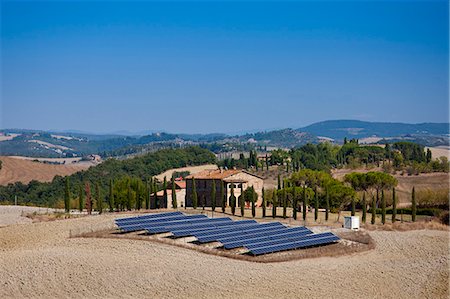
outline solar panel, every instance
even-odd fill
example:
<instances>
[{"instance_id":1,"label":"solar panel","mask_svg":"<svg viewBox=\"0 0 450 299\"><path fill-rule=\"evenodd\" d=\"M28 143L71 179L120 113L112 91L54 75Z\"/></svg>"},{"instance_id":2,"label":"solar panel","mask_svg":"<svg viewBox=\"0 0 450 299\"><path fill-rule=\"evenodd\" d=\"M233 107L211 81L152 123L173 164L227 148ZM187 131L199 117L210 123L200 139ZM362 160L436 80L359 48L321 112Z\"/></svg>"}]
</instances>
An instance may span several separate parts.
<instances>
[{"instance_id":1,"label":"solar panel","mask_svg":"<svg viewBox=\"0 0 450 299\"><path fill-rule=\"evenodd\" d=\"M239 241L244 239L246 240L251 239L253 238L258 239L261 237L270 236L279 233L279 234L286 233L294 231L305 231L309 233L313 233L310 230L305 227L301 226L302 227L295 227L289 228L279 227L280 232L277 232L277 230L272 231L272 230L267 231L253 232L248 233L244 235L225 237L227 238L221 238L222 241L226 242L230 242Z\"/></svg>"},{"instance_id":2,"label":"solar panel","mask_svg":"<svg viewBox=\"0 0 450 299\"><path fill-rule=\"evenodd\" d=\"M269 253L286 250L296 249L320 245L332 243L340 240L340 238L335 235L331 236L313 239L308 239L300 241L295 242L289 241L291 242L282 243L270 246L255 248L252 249L248 252L254 255L257 255Z\"/></svg>"},{"instance_id":3,"label":"solar panel","mask_svg":"<svg viewBox=\"0 0 450 299\"><path fill-rule=\"evenodd\" d=\"M278 231L272 231L249 235L250 236L241 236L241 238L234 238L218 239L223 244L225 249L231 249L250 245L259 243L267 241L290 238L294 237L298 237L312 234L313 233L309 230L302 227L296 227Z\"/></svg>"},{"instance_id":4,"label":"solar panel","mask_svg":"<svg viewBox=\"0 0 450 299\"><path fill-rule=\"evenodd\" d=\"M280 227L281 227L285 229L287 228L279 222L273 222L269 223L261 224L260 225L248 228L243 227L229 232L222 233L216 234L212 233L208 235L204 236L202 236L194 235L197 237L197 241L201 243L205 243L214 241L218 241L221 238L225 238L227 237L241 235L247 233L261 231L273 228Z\"/></svg>"},{"instance_id":5,"label":"solar panel","mask_svg":"<svg viewBox=\"0 0 450 299\"><path fill-rule=\"evenodd\" d=\"M155 213L151 214L147 214L134 217L121 218L115 219L116 222L120 222L123 223L129 221L134 221L140 219L144 219L161 218L179 215L183 215L183 213L177 211L177 212L157 213L156 215Z\"/></svg>"},{"instance_id":6,"label":"solar panel","mask_svg":"<svg viewBox=\"0 0 450 299\"><path fill-rule=\"evenodd\" d=\"M120 222L116 221L116 224L119 226L132 225L142 223L149 223L158 222L171 221L183 219L190 217L195 217L193 218L199 217L199 218L203 217L204 218L208 216L204 215L193 215L189 216L181 214L182 215L172 215L167 217L149 218L136 218L135 220L131 220L124 222Z\"/></svg>"},{"instance_id":7,"label":"solar panel","mask_svg":"<svg viewBox=\"0 0 450 299\"><path fill-rule=\"evenodd\" d=\"M204 215L200 215L184 216L180 217L167 219L163 219L148 221L141 222L129 224L128 223L124 225L119 225L119 227L122 231L126 232L130 232L140 230L144 230L146 226L152 226L154 227L161 226L169 224L180 224L188 221L199 220L205 220L210 219Z\"/></svg>"},{"instance_id":8,"label":"solar panel","mask_svg":"<svg viewBox=\"0 0 450 299\"><path fill-rule=\"evenodd\" d=\"M236 225L233 227L225 227L219 228L213 231L209 231L197 232L195 234L196 237L201 236L207 236L215 234L229 232L234 231L239 227L246 228L250 228L259 226L260 224L255 221L256 222L250 223L245 223L237 225Z\"/></svg>"},{"instance_id":9,"label":"solar panel","mask_svg":"<svg viewBox=\"0 0 450 299\"><path fill-rule=\"evenodd\" d=\"M328 233L324 233L314 234L304 235L292 238L288 237L279 239L272 240L260 242L245 246L245 247L249 249L262 247L271 246L288 242L293 242L305 240L319 239L320 238L334 236L334 234L330 232L326 232Z\"/></svg>"},{"instance_id":10,"label":"solar panel","mask_svg":"<svg viewBox=\"0 0 450 299\"><path fill-rule=\"evenodd\" d=\"M195 227L195 225L199 223L206 224L210 224L218 222L231 222L233 221L229 218L216 218L212 219L206 218L208 219L194 219L185 221L181 223L168 223L164 225L160 225L156 226L152 225L145 225L144 228L146 230L150 233L158 233L169 232L173 229L187 229L191 227Z\"/></svg>"},{"instance_id":11,"label":"solar panel","mask_svg":"<svg viewBox=\"0 0 450 299\"><path fill-rule=\"evenodd\" d=\"M203 227L195 227L197 228L192 227L187 229L181 229L171 230L173 236L177 237L181 237L192 236L197 233L198 234L199 234L206 231L216 230L220 228L226 228L232 226L236 227L237 226L252 223L257 223L256 221L252 220L243 220L241 221L217 223L213 225L211 225Z\"/></svg>"}]
</instances>

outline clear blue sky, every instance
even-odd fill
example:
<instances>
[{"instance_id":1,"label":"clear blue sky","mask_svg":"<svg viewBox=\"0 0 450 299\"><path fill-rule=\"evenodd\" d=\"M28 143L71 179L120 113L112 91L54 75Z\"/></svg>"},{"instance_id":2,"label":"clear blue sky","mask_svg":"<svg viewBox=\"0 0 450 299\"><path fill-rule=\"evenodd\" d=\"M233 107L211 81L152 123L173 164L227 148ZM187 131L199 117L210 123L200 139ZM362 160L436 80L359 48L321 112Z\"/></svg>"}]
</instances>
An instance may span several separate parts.
<instances>
[{"instance_id":1,"label":"clear blue sky","mask_svg":"<svg viewBox=\"0 0 450 299\"><path fill-rule=\"evenodd\" d=\"M1 128L54 129L61 130L72 129L96 132L159 130L171 132L229 132L290 127L297 128L318 121L330 119L356 119L374 121L427 122L448 122L449 63L448 30L449 12L448 1L440 1L276 2L116 2L67 2L1 1L2 95Z\"/></svg>"}]
</instances>

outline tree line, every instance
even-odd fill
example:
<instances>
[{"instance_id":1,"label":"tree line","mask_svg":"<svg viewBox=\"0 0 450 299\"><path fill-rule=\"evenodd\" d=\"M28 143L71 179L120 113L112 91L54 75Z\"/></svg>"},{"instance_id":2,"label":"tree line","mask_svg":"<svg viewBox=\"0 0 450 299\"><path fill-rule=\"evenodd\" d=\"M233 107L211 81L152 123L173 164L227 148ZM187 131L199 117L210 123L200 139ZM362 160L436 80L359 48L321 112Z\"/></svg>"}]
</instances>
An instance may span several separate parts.
<instances>
[{"instance_id":1,"label":"tree line","mask_svg":"<svg viewBox=\"0 0 450 299\"><path fill-rule=\"evenodd\" d=\"M215 163L216 159L213 153L199 147L189 147L180 149L166 149L129 159L125 160L109 159L98 165L93 166L86 170L78 172L68 176L69 183L69 190L71 194L78 194L81 185L84 189L87 182L91 186L99 185L99 192L104 195L109 194L110 182L111 180L120 186L130 184L132 193L135 192L136 185L139 185L139 191L145 187L135 181L140 180L144 186L150 178L169 169L183 167L191 165L198 165ZM26 184L19 182L5 186L0 186L0 201L4 203L10 204L14 202L14 196L17 196L20 203L42 206L54 207L63 204L65 195L65 178L60 176L55 176L52 182L44 182L32 181ZM123 198L122 190L119 195Z\"/></svg>"}]
</instances>

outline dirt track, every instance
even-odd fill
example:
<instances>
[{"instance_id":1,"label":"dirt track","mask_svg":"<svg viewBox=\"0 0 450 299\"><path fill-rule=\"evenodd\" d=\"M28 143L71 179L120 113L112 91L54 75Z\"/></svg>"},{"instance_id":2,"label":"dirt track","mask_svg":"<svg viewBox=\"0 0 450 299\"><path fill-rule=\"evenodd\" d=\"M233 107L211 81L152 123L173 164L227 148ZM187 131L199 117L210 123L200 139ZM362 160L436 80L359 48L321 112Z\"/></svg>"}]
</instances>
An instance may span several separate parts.
<instances>
[{"instance_id":1,"label":"dirt track","mask_svg":"<svg viewBox=\"0 0 450 299\"><path fill-rule=\"evenodd\" d=\"M102 297L193 298L392 298L448 298L448 231L432 231L428 230L401 232L375 231L370 233L377 243L376 249L369 252L335 258L318 258L271 264L257 264L208 255L194 251L167 245L149 242L128 240L69 238L70 230L80 230L110 223L113 216L104 215L42 223L14 225L0 229L0 298L35 297L70 297L83 298Z\"/></svg>"}]
</instances>

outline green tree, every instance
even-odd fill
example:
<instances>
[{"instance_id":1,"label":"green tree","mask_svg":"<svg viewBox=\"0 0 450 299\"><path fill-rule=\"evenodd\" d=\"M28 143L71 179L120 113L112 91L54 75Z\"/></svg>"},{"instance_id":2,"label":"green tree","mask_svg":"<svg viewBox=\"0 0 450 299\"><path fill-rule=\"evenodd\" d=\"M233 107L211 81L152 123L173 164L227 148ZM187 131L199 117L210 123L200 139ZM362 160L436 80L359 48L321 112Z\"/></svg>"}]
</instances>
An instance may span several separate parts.
<instances>
[{"instance_id":1,"label":"green tree","mask_svg":"<svg viewBox=\"0 0 450 299\"><path fill-rule=\"evenodd\" d=\"M93 214L92 213L92 200L90 188L90 183L88 182L85 183L86 201L86 206L88 214L89 215Z\"/></svg>"},{"instance_id":2,"label":"green tree","mask_svg":"<svg viewBox=\"0 0 450 299\"><path fill-rule=\"evenodd\" d=\"M109 195L108 199L109 203L109 208L110 212L114 212L114 194L113 179L110 179L109 190Z\"/></svg>"},{"instance_id":3,"label":"green tree","mask_svg":"<svg viewBox=\"0 0 450 299\"><path fill-rule=\"evenodd\" d=\"M329 201L329 192L327 187L326 190L326 207L325 220L328 221L329 217L330 202Z\"/></svg>"},{"instance_id":4,"label":"green tree","mask_svg":"<svg viewBox=\"0 0 450 299\"><path fill-rule=\"evenodd\" d=\"M384 190L381 190L381 200L382 216L382 224L384 225L386 221L386 202L384 194Z\"/></svg>"},{"instance_id":5,"label":"green tree","mask_svg":"<svg viewBox=\"0 0 450 299\"><path fill-rule=\"evenodd\" d=\"M314 194L315 193L314 195L315 199L314 216L314 220L317 221L319 212L319 208L318 191L316 187Z\"/></svg>"},{"instance_id":6,"label":"green tree","mask_svg":"<svg viewBox=\"0 0 450 299\"><path fill-rule=\"evenodd\" d=\"M427 163L431 162L432 158L432 153L430 149L428 148L427 147L426 157L426 161Z\"/></svg>"},{"instance_id":7,"label":"green tree","mask_svg":"<svg viewBox=\"0 0 450 299\"><path fill-rule=\"evenodd\" d=\"M235 215L236 202L236 198L234 194L234 185L235 184L231 183L231 187L230 194L231 192L230 198L230 202L232 215Z\"/></svg>"},{"instance_id":8,"label":"green tree","mask_svg":"<svg viewBox=\"0 0 450 299\"><path fill-rule=\"evenodd\" d=\"M412 206L411 210L412 220L414 223L416 220L417 205L416 201L415 192L415 187L413 187L412 192L411 198L412 200Z\"/></svg>"},{"instance_id":9,"label":"green tree","mask_svg":"<svg viewBox=\"0 0 450 299\"><path fill-rule=\"evenodd\" d=\"M153 184L153 189L152 187L154 194L154 201L155 207L157 210L160 206L160 204L158 198L158 194L157 196L158 188L157 181L158 180L154 179Z\"/></svg>"},{"instance_id":10,"label":"green tree","mask_svg":"<svg viewBox=\"0 0 450 299\"><path fill-rule=\"evenodd\" d=\"M68 213L70 212L70 193L69 178L67 175L65 178L65 193L64 202L65 212Z\"/></svg>"},{"instance_id":11,"label":"green tree","mask_svg":"<svg viewBox=\"0 0 450 299\"><path fill-rule=\"evenodd\" d=\"M100 189L98 181L96 184L96 201L97 209L100 215L103 211L103 201L100 194Z\"/></svg>"},{"instance_id":12,"label":"green tree","mask_svg":"<svg viewBox=\"0 0 450 299\"><path fill-rule=\"evenodd\" d=\"M375 197L372 197L372 204L371 211L372 213L371 224L375 224L376 218L376 201Z\"/></svg>"},{"instance_id":13,"label":"green tree","mask_svg":"<svg viewBox=\"0 0 450 299\"><path fill-rule=\"evenodd\" d=\"M282 191L283 208L283 218L286 219L287 215L287 198L286 189L283 188Z\"/></svg>"},{"instance_id":14,"label":"green tree","mask_svg":"<svg viewBox=\"0 0 450 299\"><path fill-rule=\"evenodd\" d=\"M192 200L193 208L196 209L197 209L198 199L196 188L196 184L195 179L194 177L192 180Z\"/></svg>"},{"instance_id":15,"label":"green tree","mask_svg":"<svg viewBox=\"0 0 450 299\"><path fill-rule=\"evenodd\" d=\"M252 217L255 218L256 214L256 205L257 195L255 192L254 195L252 202L251 200Z\"/></svg>"},{"instance_id":16,"label":"green tree","mask_svg":"<svg viewBox=\"0 0 450 299\"><path fill-rule=\"evenodd\" d=\"M222 210L222 213L225 213L226 205L226 199L225 194L224 185L223 181L220 181L220 194Z\"/></svg>"},{"instance_id":17,"label":"green tree","mask_svg":"<svg viewBox=\"0 0 450 299\"><path fill-rule=\"evenodd\" d=\"M353 197L351 200L351 216L355 216L355 200Z\"/></svg>"},{"instance_id":18,"label":"green tree","mask_svg":"<svg viewBox=\"0 0 450 299\"><path fill-rule=\"evenodd\" d=\"M392 200L393 204L392 209L392 223L395 223L396 219L397 211L397 203L396 192L395 188L392 188Z\"/></svg>"},{"instance_id":19,"label":"green tree","mask_svg":"<svg viewBox=\"0 0 450 299\"><path fill-rule=\"evenodd\" d=\"M211 205L212 211L215 211L216 205L216 184L214 179L212 182L211 202Z\"/></svg>"},{"instance_id":20,"label":"green tree","mask_svg":"<svg viewBox=\"0 0 450 299\"><path fill-rule=\"evenodd\" d=\"M167 205L168 199L167 185L167 181L166 177L164 177L163 182L163 202L166 206Z\"/></svg>"},{"instance_id":21,"label":"green tree","mask_svg":"<svg viewBox=\"0 0 450 299\"><path fill-rule=\"evenodd\" d=\"M245 212L245 201L244 197L243 184L241 184L240 191L239 201L241 213L242 218L243 217Z\"/></svg>"},{"instance_id":22,"label":"green tree","mask_svg":"<svg viewBox=\"0 0 450 299\"><path fill-rule=\"evenodd\" d=\"M297 220L297 217L298 201L297 189L294 185L293 187L292 203L293 213L293 219L296 220Z\"/></svg>"},{"instance_id":23,"label":"green tree","mask_svg":"<svg viewBox=\"0 0 450 299\"><path fill-rule=\"evenodd\" d=\"M366 193L364 192L363 192L362 207L362 221L365 225L366 222L367 212Z\"/></svg>"},{"instance_id":24,"label":"green tree","mask_svg":"<svg viewBox=\"0 0 450 299\"><path fill-rule=\"evenodd\" d=\"M83 187L80 183L79 188L79 209L80 213L83 211L84 207L84 196Z\"/></svg>"},{"instance_id":25,"label":"green tree","mask_svg":"<svg viewBox=\"0 0 450 299\"><path fill-rule=\"evenodd\" d=\"M172 176L171 187L172 187L171 190L172 206L175 209L177 209L177 200L175 179Z\"/></svg>"},{"instance_id":26,"label":"green tree","mask_svg":"<svg viewBox=\"0 0 450 299\"><path fill-rule=\"evenodd\" d=\"M266 216L266 205L265 190L263 186L262 191L262 201L261 205L262 209L262 217L265 218Z\"/></svg>"},{"instance_id":27,"label":"green tree","mask_svg":"<svg viewBox=\"0 0 450 299\"><path fill-rule=\"evenodd\" d=\"M281 188L281 181L280 174L278 174L277 179L277 187L278 185L277 189L280 190Z\"/></svg>"},{"instance_id":28,"label":"green tree","mask_svg":"<svg viewBox=\"0 0 450 299\"><path fill-rule=\"evenodd\" d=\"M131 210L131 209L133 198L132 190L130 182L128 182L128 186L127 201L127 210Z\"/></svg>"},{"instance_id":29,"label":"green tree","mask_svg":"<svg viewBox=\"0 0 450 299\"><path fill-rule=\"evenodd\" d=\"M272 202L272 217L275 218L277 213L277 207L278 201L277 190L275 190L273 191Z\"/></svg>"},{"instance_id":30,"label":"green tree","mask_svg":"<svg viewBox=\"0 0 450 299\"><path fill-rule=\"evenodd\" d=\"M308 201L306 190L306 188L304 185L303 190L303 198L302 196L303 204L302 210L303 216L302 214L303 218L303 221L306 221L307 211L307 203L308 205L307 201Z\"/></svg>"},{"instance_id":31,"label":"green tree","mask_svg":"<svg viewBox=\"0 0 450 299\"><path fill-rule=\"evenodd\" d=\"M150 209L150 202L151 198L150 198L152 182L152 178L151 178L146 181L145 195L145 207L147 210Z\"/></svg>"}]
</instances>

